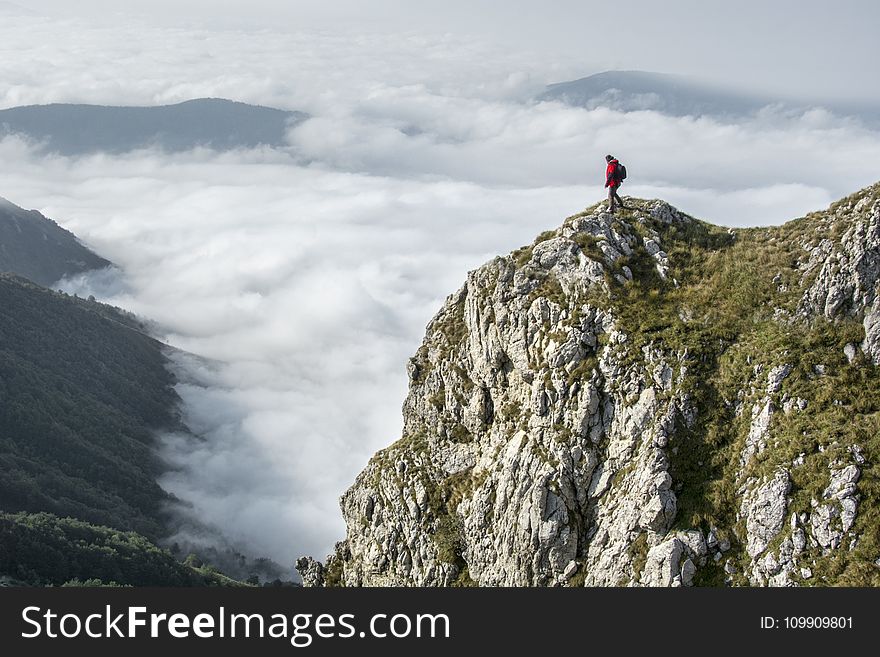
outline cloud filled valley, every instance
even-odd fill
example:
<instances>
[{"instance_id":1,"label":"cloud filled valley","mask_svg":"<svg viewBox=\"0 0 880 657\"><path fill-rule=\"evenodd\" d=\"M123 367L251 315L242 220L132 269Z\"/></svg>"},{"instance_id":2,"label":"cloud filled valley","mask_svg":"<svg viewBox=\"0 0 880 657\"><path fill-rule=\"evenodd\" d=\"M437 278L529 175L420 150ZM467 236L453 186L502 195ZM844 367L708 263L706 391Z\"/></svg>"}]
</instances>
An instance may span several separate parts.
<instances>
[{"instance_id":1,"label":"cloud filled valley","mask_svg":"<svg viewBox=\"0 0 880 657\"><path fill-rule=\"evenodd\" d=\"M204 32L155 28L124 31L81 26L76 31L48 19L17 16L0 28L6 53L0 74L16 81L0 94L0 107L53 101L152 105L202 97L223 97L309 113L312 118L290 129L289 148L169 153L148 150L74 158L46 155L17 136L0 140L0 195L57 220L119 269L63 282L66 291L95 296L154 321L160 338L186 353L174 355L185 420L202 441L195 443L173 435L163 437L164 455L172 467L160 483L183 501L182 513L201 520L242 550L289 565L299 554L325 555L344 531L336 500L373 453L399 437L406 384L405 364L444 297L459 288L469 269L525 243L601 197L605 152L617 153L631 172L623 194L664 199L701 219L732 226L776 224L826 205L877 179L880 133L817 108L795 116L771 108L740 124L646 112L591 110L529 100L547 84L573 72L571 64L538 66L526 53L508 53L484 44L406 34L395 40L310 33ZM87 40L91 55L72 58Z\"/></svg>"}]
</instances>

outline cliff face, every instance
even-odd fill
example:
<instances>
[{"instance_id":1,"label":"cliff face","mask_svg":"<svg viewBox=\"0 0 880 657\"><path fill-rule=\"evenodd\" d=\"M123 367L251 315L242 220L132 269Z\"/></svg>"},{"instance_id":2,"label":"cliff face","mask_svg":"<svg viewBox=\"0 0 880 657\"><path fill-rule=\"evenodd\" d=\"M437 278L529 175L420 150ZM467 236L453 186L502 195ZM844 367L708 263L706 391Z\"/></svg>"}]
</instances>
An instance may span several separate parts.
<instances>
[{"instance_id":1,"label":"cliff face","mask_svg":"<svg viewBox=\"0 0 880 657\"><path fill-rule=\"evenodd\" d=\"M374 457L341 500L348 535L324 565L305 558L299 565L307 583L333 585L806 585L880 584L877 460L880 455L880 296L880 183L819 212L771 229L727 230L698 221L659 201L629 201L632 209L614 217L595 207L572 217L528 246L476 269L430 323L423 344L408 364L410 390L404 405L404 437Z\"/></svg>"}]
</instances>

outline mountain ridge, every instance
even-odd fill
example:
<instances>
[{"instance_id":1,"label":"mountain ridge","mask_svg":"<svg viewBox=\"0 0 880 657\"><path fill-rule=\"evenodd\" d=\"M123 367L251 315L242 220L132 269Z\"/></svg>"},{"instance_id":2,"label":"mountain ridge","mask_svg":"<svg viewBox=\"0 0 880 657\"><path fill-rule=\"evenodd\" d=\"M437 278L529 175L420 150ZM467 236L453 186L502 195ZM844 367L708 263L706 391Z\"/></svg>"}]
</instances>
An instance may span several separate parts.
<instances>
[{"instance_id":1,"label":"mountain ridge","mask_svg":"<svg viewBox=\"0 0 880 657\"><path fill-rule=\"evenodd\" d=\"M16 107L0 110L0 135L21 135L38 144L43 151L76 156L102 151L120 153L145 148L155 147L172 152L204 147L220 150L266 146L284 148L288 146L285 138L287 129L308 117L305 113L249 104L220 98L200 98L169 105L145 106L113 106L59 103Z\"/></svg>"},{"instance_id":2,"label":"mountain ridge","mask_svg":"<svg viewBox=\"0 0 880 657\"><path fill-rule=\"evenodd\" d=\"M35 210L25 210L0 196L0 272L13 272L44 286L51 286L63 277L111 266L109 261L97 255L85 246L70 232Z\"/></svg>"},{"instance_id":3,"label":"mountain ridge","mask_svg":"<svg viewBox=\"0 0 880 657\"><path fill-rule=\"evenodd\" d=\"M654 111L675 117L694 116L710 116L721 121L736 121L755 116L762 110L770 108L788 115L802 114L809 109L820 108L840 116L855 117L871 128L880 127L877 102L844 102L825 99L796 99L718 87L686 76L635 70L610 70L573 80L550 84L536 97L537 101L558 101L572 106L593 109L601 107L623 112L642 111Z\"/></svg>"},{"instance_id":4,"label":"mountain ridge","mask_svg":"<svg viewBox=\"0 0 880 657\"><path fill-rule=\"evenodd\" d=\"M410 379L402 439L376 454L341 500L347 535L324 564L305 557L296 564L308 585L527 585L531 586L828 585L880 585L877 466L880 455L880 293L880 184L875 184L820 211L773 228L725 229L691 218L663 202L626 199L631 209L615 217L595 205L538 237L532 244L474 270L428 325L425 340L407 366Z\"/></svg>"}]
</instances>

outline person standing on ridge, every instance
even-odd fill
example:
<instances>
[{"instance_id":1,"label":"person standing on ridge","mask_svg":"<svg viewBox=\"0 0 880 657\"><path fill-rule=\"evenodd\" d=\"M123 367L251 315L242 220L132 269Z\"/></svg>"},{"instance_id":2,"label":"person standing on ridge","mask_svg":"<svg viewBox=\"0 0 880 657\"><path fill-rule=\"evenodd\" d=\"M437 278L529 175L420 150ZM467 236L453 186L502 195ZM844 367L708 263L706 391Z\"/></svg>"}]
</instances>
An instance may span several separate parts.
<instances>
[{"instance_id":1,"label":"person standing on ridge","mask_svg":"<svg viewBox=\"0 0 880 657\"><path fill-rule=\"evenodd\" d=\"M610 154L605 157L607 163L606 172L606 179L605 186L608 190L608 206L607 211L614 214L615 206L615 201L621 209L626 209L620 196L618 195L617 190L625 176L625 170L616 158Z\"/></svg>"}]
</instances>

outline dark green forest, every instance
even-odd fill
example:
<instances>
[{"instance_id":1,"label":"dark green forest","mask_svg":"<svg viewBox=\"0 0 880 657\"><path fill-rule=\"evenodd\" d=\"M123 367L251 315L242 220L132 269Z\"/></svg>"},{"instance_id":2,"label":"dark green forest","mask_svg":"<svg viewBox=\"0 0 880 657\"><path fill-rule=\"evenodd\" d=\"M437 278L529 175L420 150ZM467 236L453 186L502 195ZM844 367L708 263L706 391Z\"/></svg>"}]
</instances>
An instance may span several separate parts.
<instances>
[{"instance_id":1,"label":"dark green forest","mask_svg":"<svg viewBox=\"0 0 880 657\"><path fill-rule=\"evenodd\" d=\"M109 317L110 308L50 291L19 278L0 274L0 509L7 511L45 511L127 531L132 529L154 540L162 534L162 506L168 497L155 481L160 468L152 447L153 431L177 426L173 412L177 399L171 374L166 370L160 343Z\"/></svg>"},{"instance_id":2,"label":"dark green forest","mask_svg":"<svg viewBox=\"0 0 880 657\"><path fill-rule=\"evenodd\" d=\"M238 584L207 566L196 567L178 561L167 551L159 548L143 536L134 532L123 532L45 513L31 514L22 513L14 514L0 512L0 573L14 583L37 585L59 585L70 584L152 586L205 586Z\"/></svg>"},{"instance_id":3,"label":"dark green forest","mask_svg":"<svg viewBox=\"0 0 880 657\"><path fill-rule=\"evenodd\" d=\"M210 568L181 562L154 543L166 534L165 505L170 498L155 481L162 468L154 450L155 431L182 428L174 412L179 400L173 388L174 379L165 366L162 344L144 334L135 318L112 307L48 290L15 275L0 273L0 576L8 583L39 585L88 584L147 585L207 585L233 582Z\"/></svg>"},{"instance_id":4,"label":"dark green forest","mask_svg":"<svg viewBox=\"0 0 880 657\"><path fill-rule=\"evenodd\" d=\"M155 481L167 467L156 455L155 434L164 430L188 432L176 413L180 401L174 389L175 379L166 367L165 345L147 335L147 328L134 316L118 308L47 289L15 274L0 273L0 584L66 585L176 586L241 585L218 570L251 584L288 585L286 570L267 558L252 559L228 547L198 547L198 556L175 544L168 550L157 547L174 523L166 510L172 499Z\"/></svg>"}]
</instances>

